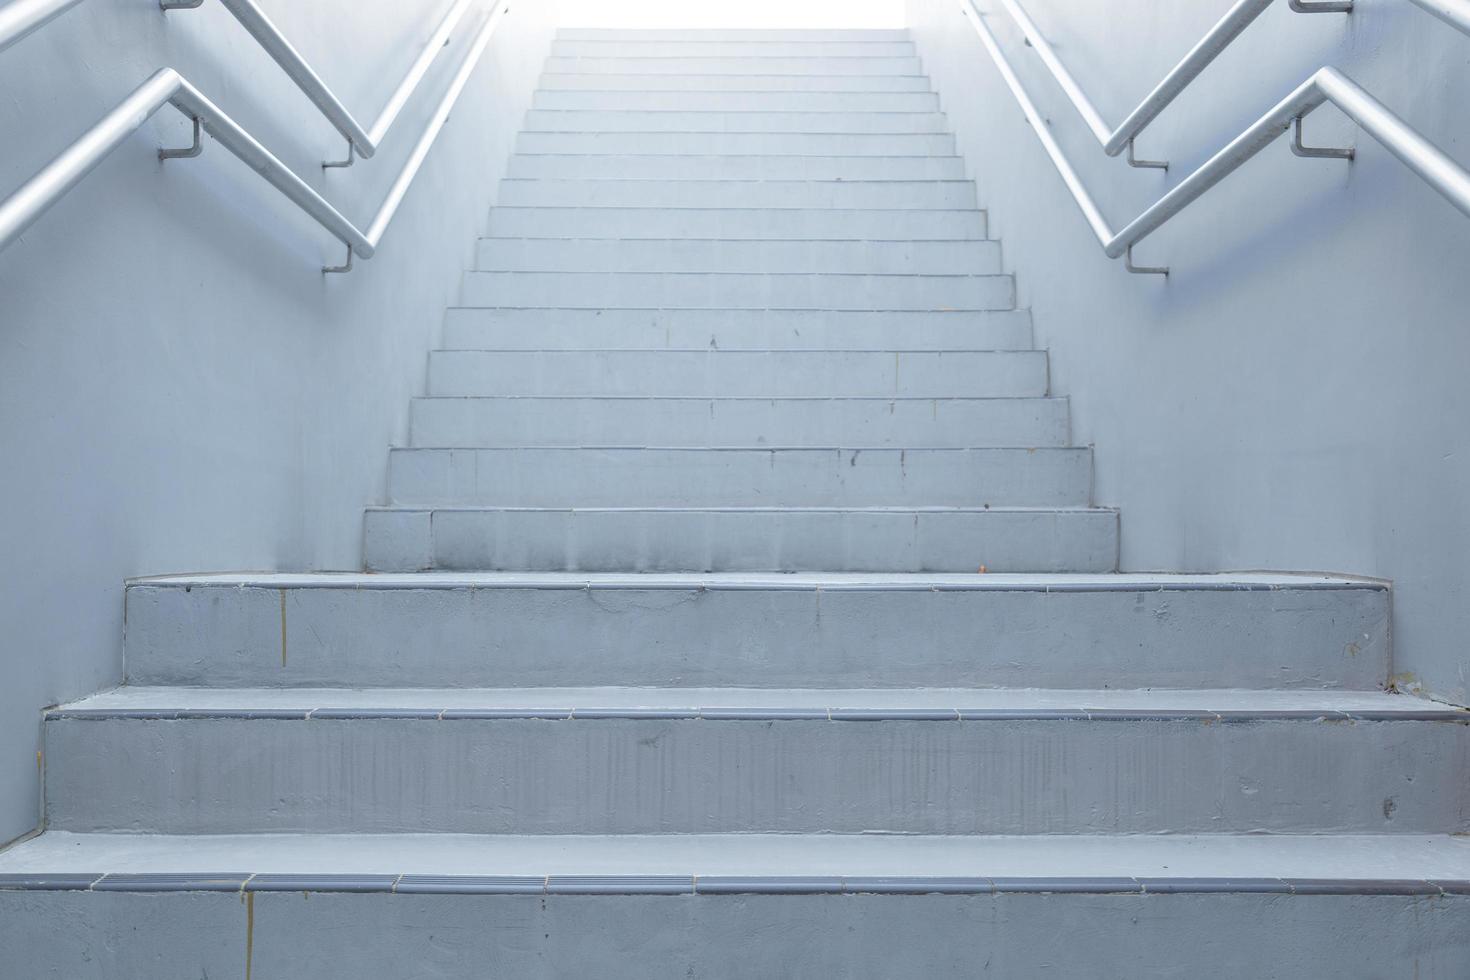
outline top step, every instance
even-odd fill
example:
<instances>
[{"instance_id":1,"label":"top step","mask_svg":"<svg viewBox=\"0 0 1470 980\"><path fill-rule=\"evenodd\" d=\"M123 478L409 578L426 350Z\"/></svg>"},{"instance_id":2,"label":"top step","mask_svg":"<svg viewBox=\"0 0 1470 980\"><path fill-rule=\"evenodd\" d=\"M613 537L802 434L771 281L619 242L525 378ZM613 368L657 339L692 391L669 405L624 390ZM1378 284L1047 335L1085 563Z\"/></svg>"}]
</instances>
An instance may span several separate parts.
<instances>
[{"instance_id":1,"label":"top step","mask_svg":"<svg viewBox=\"0 0 1470 980\"><path fill-rule=\"evenodd\" d=\"M906 29L651 29L634 30L588 28L561 28L556 35L556 41L753 41L776 42L810 41L823 42L870 42L879 43L909 41L911 37Z\"/></svg>"},{"instance_id":2,"label":"top step","mask_svg":"<svg viewBox=\"0 0 1470 980\"><path fill-rule=\"evenodd\" d=\"M559 57L722 57L745 56L784 57L914 57L915 49L911 41L885 42L800 41L796 42L764 41L658 40L636 41L610 40L558 40L552 43L551 55Z\"/></svg>"}]
</instances>

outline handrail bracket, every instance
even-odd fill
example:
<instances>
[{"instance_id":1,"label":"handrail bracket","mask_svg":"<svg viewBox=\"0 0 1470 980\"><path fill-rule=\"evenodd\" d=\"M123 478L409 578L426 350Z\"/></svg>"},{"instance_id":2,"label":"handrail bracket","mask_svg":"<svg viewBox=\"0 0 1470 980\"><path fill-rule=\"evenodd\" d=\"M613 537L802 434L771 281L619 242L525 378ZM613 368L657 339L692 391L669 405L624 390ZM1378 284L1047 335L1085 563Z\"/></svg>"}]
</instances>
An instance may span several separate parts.
<instances>
[{"instance_id":1,"label":"handrail bracket","mask_svg":"<svg viewBox=\"0 0 1470 980\"><path fill-rule=\"evenodd\" d=\"M1346 149L1323 147L1312 147L1304 145L1302 141L1302 125L1305 114L1298 114L1293 121L1293 137L1291 145L1291 150L1296 156L1306 158L1330 158L1352 160L1356 154L1353 148Z\"/></svg>"},{"instance_id":2,"label":"handrail bracket","mask_svg":"<svg viewBox=\"0 0 1470 980\"><path fill-rule=\"evenodd\" d=\"M347 251L345 263L339 266L324 266L321 271L325 274L349 273L353 268L354 250L351 244L345 243Z\"/></svg>"},{"instance_id":3,"label":"handrail bracket","mask_svg":"<svg viewBox=\"0 0 1470 980\"><path fill-rule=\"evenodd\" d=\"M349 140L347 143L347 154L345 159L337 161L323 161L321 165L323 169L340 168L351 167L356 161L356 146Z\"/></svg>"},{"instance_id":4,"label":"handrail bracket","mask_svg":"<svg viewBox=\"0 0 1470 980\"><path fill-rule=\"evenodd\" d=\"M1125 268L1129 273L1147 275L1159 275L1167 277L1170 271L1168 267L1148 267L1136 266L1133 261L1133 246L1129 245L1125 251Z\"/></svg>"},{"instance_id":5,"label":"handrail bracket","mask_svg":"<svg viewBox=\"0 0 1470 980\"><path fill-rule=\"evenodd\" d=\"M1135 157L1134 140L1130 138L1127 143L1127 162L1131 167L1139 168L1160 169L1166 171L1170 168L1167 161L1140 160Z\"/></svg>"},{"instance_id":6,"label":"handrail bracket","mask_svg":"<svg viewBox=\"0 0 1470 980\"><path fill-rule=\"evenodd\" d=\"M1289 0L1289 6L1292 11L1298 13L1351 13L1354 7L1354 0Z\"/></svg>"},{"instance_id":7,"label":"handrail bracket","mask_svg":"<svg viewBox=\"0 0 1470 980\"><path fill-rule=\"evenodd\" d=\"M204 0L159 0L159 6L161 10L190 9L195 9L203 5Z\"/></svg>"},{"instance_id":8,"label":"handrail bracket","mask_svg":"<svg viewBox=\"0 0 1470 980\"><path fill-rule=\"evenodd\" d=\"M159 148L158 153L159 160L190 158L200 156L203 148L200 116L192 116L193 132L193 142L189 147L176 149L172 148Z\"/></svg>"}]
</instances>

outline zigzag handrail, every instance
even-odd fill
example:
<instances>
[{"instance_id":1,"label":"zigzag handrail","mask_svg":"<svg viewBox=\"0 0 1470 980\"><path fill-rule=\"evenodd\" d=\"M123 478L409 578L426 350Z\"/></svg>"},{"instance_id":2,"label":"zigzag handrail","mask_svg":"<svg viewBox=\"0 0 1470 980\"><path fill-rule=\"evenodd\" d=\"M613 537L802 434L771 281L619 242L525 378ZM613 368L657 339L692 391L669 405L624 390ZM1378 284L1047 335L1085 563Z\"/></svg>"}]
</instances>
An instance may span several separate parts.
<instances>
[{"instance_id":1,"label":"zigzag handrail","mask_svg":"<svg viewBox=\"0 0 1470 980\"><path fill-rule=\"evenodd\" d=\"M1275 1L1271 0L1239 0L1141 101L1116 128L1111 129L1018 0L999 0L1108 156L1113 157L1128 149L1128 162L1135 167L1168 169L1166 161L1138 160L1133 155L1133 141L1156 118ZM1470 35L1470 0L1409 0L1417 6ZM1287 0L1291 9L1299 13L1349 13L1353 8L1353 0Z\"/></svg>"},{"instance_id":2,"label":"zigzag handrail","mask_svg":"<svg viewBox=\"0 0 1470 980\"><path fill-rule=\"evenodd\" d=\"M348 248L347 261L341 266L324 268L325 273L350 271L353 255L370 259L480 59L508 6L501 3L484 21L465 58L410 155L365 231L357 227L174 69L161 68L0 205L0 249L5 248L69 190L165 105L171 105L194 122L194 144L188 148L159 150L161 159L196 156L202 151L201 129L242 160Z\"/></svg>"},{"instance_id":3,"label":"zigzag handrail","mask_svg":"<svg viewBox=\"0 0 1470 980\"><path fill-rule=\"evenodd\" d=\"M0 8L0 52L75 6L81 0L13 0Z\"/></svg>"},{"instance_id":4,"label":"zigzag handrail","mask_svg":"<svg viewBox=\"0 0 1470 980\"><path fill-rule=\"evenodd\" d=\"M1470 217L1470 173L1341 72L1328 66L1317 71L1257 121L1121 230L1114 231L1051 133L1045 121L1020 82L994 36L970 0L959 0L961 9L975 30L1109 259L1125 255L1128 271L1168 275L1167 267L1135 267L1132 262L1132 248L1280 136L1295 126L1293 149L1298 155L1351 158L1352 150L1308 148L1301 143L1301 119L1324 104L1331 102L1463 213Z\"/></svg>"}]
</instances>

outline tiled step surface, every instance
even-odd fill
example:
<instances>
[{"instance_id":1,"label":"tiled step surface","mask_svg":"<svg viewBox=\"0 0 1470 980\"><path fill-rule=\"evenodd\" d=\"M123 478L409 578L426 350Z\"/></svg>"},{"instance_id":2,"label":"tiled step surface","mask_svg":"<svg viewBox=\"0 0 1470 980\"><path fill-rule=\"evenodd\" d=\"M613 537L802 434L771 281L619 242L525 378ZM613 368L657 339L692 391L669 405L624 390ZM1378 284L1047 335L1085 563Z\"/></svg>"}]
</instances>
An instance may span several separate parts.
<instances>
[{"instance_id":1,"label":"tiled step surface","mask_svg":"<svg viewBox=\"0 0 1470 980\"><path fill-rule=\"evenodd\" d=\"M834 112L933 113L939 110L939 97L933 92L837 91L760 91L646 90L642 91L586 89L582 90L544 89L535 94L534 105L537 110L690 111L715 112Z\"/></svg>"},{"instance_id":2,"label":"tiled step surface","mask_svg":"<svg viewBox=\"0 0 1470 980\"><path fill-rule=\"evenodd\" d=\"M1084 448L887 449L881 448L562 448L514 447L506 448L400 448L390 453L389 502L437 506L482 505L533 507L718 507L1025 506L1083 507L1091 503L1092 451Z\"/></svg>"},{"instance_id":3,"label":"tiled step surface","mask_svg":"<svg viewBox=\"0 0 1470 980\"><path fill-rule=\"evenodd\" d=\"M799 55L666 56L550 56L545 63L545 71L561 73L695 75L767 75L771 74L864 76L881 75L915 75L922 71L919 58L909 56L827 56Z\"/></svg>"},{"instance_id":4,"label":"tiled step surface","mask_svg":"<svg viewBox=\"0 0 1470 980\"><path fill-rule=\"evenodd\" d=\"M496 395L799 396L1037 397L1047 394L1047 361L1044 351L848 351L637 350L615 349L521 351L443 350L430 353L428 386L430 395L492 396Z\"/></svg>"},{"instance_id":5,"label":"tiled step surface","mask_svg":"<svg viewBox=\"0 0 1470 980\"><path fill-rule=\"evenodd\" d=\"M518 154L511 157L506 176L518 178L754 179L817 180L846 179L947 180L962 179L967 175L963 159L956 156L893 156L737 155L561 154Z\"/></svg>"},{"instance_id":6,"label":"tiled step surface","mask_svg":"<svg viewBox=\"0 0 1470 980\"><path fill-rule=\"evenodd\" d=\"M771 398L585 397L450 397L414 399L411 405L410 443L417 447L548 446L584 447L617 445L730 448L781 444L805 447L864 444L892 449L959 448L972 443L989 446L1058 447L1068 443L1068 402L1054 398Z\"/></svg>"},{"instance_id":7,"label":"tiled step surface","mask_svg":"<svg viewBox=\"0 0 1470 980\"><path fill-rule=\"evenodd\" d=\"M541 91L592 90L603 91L613 90L639 92L649 91L782 92L917 92L928 93L932 91L928 78L920 74L867 75L845 74L686 74L617 72L545 71L539 82Z\"/></svg>"},{"instance_id":8,"label":"tiled step surface","mask_svg":"<svg viewBox=\"0 0 1470 980\"><path fill-rule=\"evenodd\" d=\"M509 238L481 239L477 250L476 269L483 271L810 273L908 275L925 273L947 275L999 274L1001 270L999 243L990 241L768 241L683 239Z\"/></svg>"},{"instance_id":9,"label":"tiled step surface","mask_svg":"<svg viewBox=\"0 0 1470 980\"><path fill-rule=\"evenodd\" d=\"M445 315L444 348L452 349L543 350L567 349L800 350L880 350L899 341L907 351L1018 350L1033 348L1030 314L1024 310L986 311L837 311L653 309L621 310L538 308L451 307Z\"/></svg>"},{"instance_id":10,"label":"tiled step surface","mask_svg":"<svg viewBox=\"0 0 1470 980\"><path fill-rule=\"evenodd\" d=\"M509 178L501 182L500 203L506 206L531 207L742 208L821 208L921 210L974 208L976 204L975 186L971 181L752 180L538 179Z\"/></svg>"},{"instance_id":11,"label":"tiled step surface","mask_svg":"<svg viewBox=\"0 0 1470 980\"><path fill-rule=\"evenodd\" d=\"M746 508L660 509L447 508L405 507L370 509L364 517L365 566L374 571L491 570L618 572L791 572L821 569L839 572L972 572L982 569L1004 572L1104 572L1117 570L1118 514L1102 508Z\"/></svg>"},{"instance_id":12,"label":"tiled step surface","mask_svg":"<svg viewBox=\"0 0 1470 980\"><path fill-rule=\"evenodd\" d=\"M554 110L534 109L527 112L523 133L604 133L608 132L700 134L704 133L897 134L917 133L930 134L949 132L942 112L833 111L768 111L746 110L727 111L659 110Z\"/></svg>"},{"instance_id":13,"label":"tiled step surface","mask_svg":"<svg viewBox=\"0 0 1470 980\"><path fill-rule=\"evenodd\" d=\"M907 58L916 56L912 40L900 39L888 41L804 40L785 41L770 39L749 40L737 39L718 40L692 39L561 38L553 42L551 52L552 57L632 57L645 58L668 57L692 58L705 57L864 57Z\"/></svg>"},{"instance_id":14,"label":"tiled step surface","mask_svg":"<svg viewBox=\"0 0 1470 980\"><path fill-rule=\"evenodd\" d=\"M1031 687L1378 689L1387 683L1390 665L1388 588L1380 581L1290 575L978 575L796 573L775 575L669 575L512 573L196 575L134 580L127 588L125 651L128 681L139 685L389 687L624 685L642 687Z\"/></svg>"},{"instance_id":15,"label":"tiled step surface","mask_svg":"<svg viewBox=\"0 0 1470 980\"><path fill-rule=\"evenodd\" d=\"M805 240L835 239L844 241L985 239L987 230L985 212L973 210L903 210L814 208L692 208L670 209L622 207L496 207L487 225L490 237L568 237Z\"/></svg>"},{"instance_id":16,"label":"tiled step surface","mask_svg":"<svg viewBox=\"0 0 1470 980\"><path fill-rule=\"evenodd\" d=\"M558 305L595 309L633 308L881 310L1008 309L1015 307L1014 281L1006 275L883 275L808 273L692 273L466 272L461 290L463 304L532 307Z\"/></svg>"},{"instance_id":17,"label":"tiled step surface","mask_svg":"<svg viewBox=\"0 0 1470 980\"><path fill-rule=\"evenodd\" d=\"M926 690L562 689L364 691L256 689L228 691L134 688L101 694L47 713L44 751L58 764L47 780L47 826L59 830L184 832L793 833L882 831L937 834L1147 833L1162 825L1181 833L1458 833L1469 829L1470 788L1460 777L1470 759L1470 712L1402 696L1369 693Z\"/></svg>"},{"instance_id":18,"label":"tiled step surface","mask_svg":"<svg viewBox=\"0 0 1470 980\"><path fill-rule=\"evenodd\" d=\"M656 154L810 155L831 156L863 155L874 156L936 155L949 156L956 152L953 136L945 133L864 132L769 132L753 130L722 132L622 131L521 132L515 145L519 153Z\"/></svg>"}]
</instances>

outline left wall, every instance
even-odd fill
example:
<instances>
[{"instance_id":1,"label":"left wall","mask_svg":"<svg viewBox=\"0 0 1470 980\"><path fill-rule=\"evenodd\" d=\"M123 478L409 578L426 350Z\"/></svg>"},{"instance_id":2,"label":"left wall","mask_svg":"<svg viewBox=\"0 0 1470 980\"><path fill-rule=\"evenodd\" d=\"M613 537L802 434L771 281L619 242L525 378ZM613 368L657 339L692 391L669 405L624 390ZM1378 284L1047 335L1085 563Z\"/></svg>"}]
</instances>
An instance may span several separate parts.
<instances>
[{"instance_id":1,"label":"left wall","mask_svg":"<svg viewBox=\"0 0 1470 980\"><path fill-rule=\"evenodd\" d=\"M132 576L207 569L351 569L360 567L362 508L385 498L387 445L404 437L408 399L422 390L426 359L485 219L555 27L555 0L522 0L512 5L374 258L346 276L322 276L319 268L342 260L342 247L207 136L201 158L158 162L157 147L189 144L188 121L170 108L157 115L0 256L0 711L0 843L24 834L39 824L40 709L122 681L123 579ZM219 4L163 13L155 0L89 0L0 54L0 199L7 195L160 66L173 66L349 217L362 225L375 210L463 56L482 14L472 11L375 156L348 170L321 171L320 160L341 157L345 143ZM359 120L371 122L451 0L408 5L390 0L261 0L261 5Z\"/></svg>"}]
</instances>

